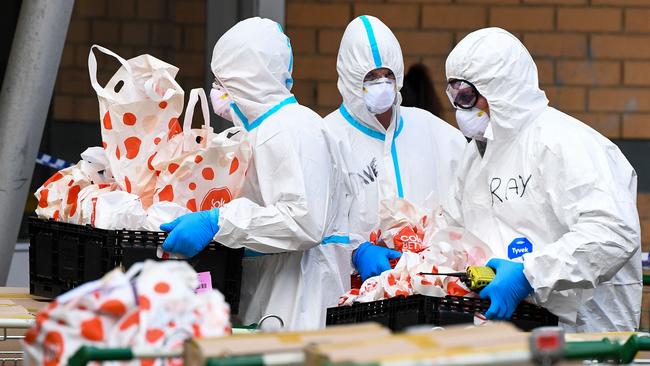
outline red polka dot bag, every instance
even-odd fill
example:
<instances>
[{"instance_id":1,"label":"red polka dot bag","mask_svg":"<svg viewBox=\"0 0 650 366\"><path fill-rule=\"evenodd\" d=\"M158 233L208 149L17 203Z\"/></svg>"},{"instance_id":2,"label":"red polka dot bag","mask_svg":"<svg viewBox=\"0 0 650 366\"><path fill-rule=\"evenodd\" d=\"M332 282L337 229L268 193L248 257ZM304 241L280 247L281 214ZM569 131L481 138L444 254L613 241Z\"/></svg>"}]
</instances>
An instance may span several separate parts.
<instances>
[{"instance_id":1,"label":"red polka dot bag","mask_svg":"<svg viewBox=\"0 0 650 366\"><path fill-rule=\"evenodd\" d=\"M88 64L91 83L98 97L103 145L106 150L110 166L121 190L140 196L145 209L152 204L155 187L156 175L148 163L157 146L161 141L169 139L182 131L178 118L183 111L184 91L174 79L179 69L150 55L141 55L128 60L101 46L93 45L90 50ZM121 66L106 85L102 87L97 80L97 62L94 49L118 60Z\"/></svg>"},{"instance_id":2,"label":"red polka dot bag","mask_svg":"<svg viewBox=\"0 0 650 366\"><path fill-rule=\"evenodd\" d=\"M190 338L217 337L231 334L229 305L225 301L223 295L216 290L194 293L199 283L197 274L185 261L168 261L160 262L149 261L135 264L125 273L117 269L105 275L102 279L85 284L60 296L46 308L37 313L35 325L27 331L23 343L27 364L55 366L68 364L68 359L83 345L111 348L134 347L149 347L168 350L181 350L184 341ZM151 365L183 365L182 359L152 359L110 364Z\"/></svg>"},{"instance_id":3,"label":"red polka dot bag","mask_svg":"<svg viewBox=\"0 0 650 366\"><path fill-rule=\"evenodd\" d=\"M239 195L244 183L245 174L252 153L247 133L242 127L233 127L216 135L210 125L207 97L203 89L198 88L191 91L183 122L182 133L175 136L159 145L155 156L150 163L153 169L159 172L154 197L154 203L167 201L173 202L194 212L220 207ZM199 129L191 129L195 104L200 101L203 118L203 126Z\"/></svg>"}]
</instances>

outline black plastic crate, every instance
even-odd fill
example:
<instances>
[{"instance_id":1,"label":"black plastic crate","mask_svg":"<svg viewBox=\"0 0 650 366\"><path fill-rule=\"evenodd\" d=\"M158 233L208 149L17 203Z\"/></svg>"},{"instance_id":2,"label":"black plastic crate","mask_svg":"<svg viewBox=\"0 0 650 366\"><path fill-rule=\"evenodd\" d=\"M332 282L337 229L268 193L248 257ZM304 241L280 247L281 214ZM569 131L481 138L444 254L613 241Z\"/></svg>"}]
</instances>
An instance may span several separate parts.
<instances>
[{"instance_id":1,"label":"black plastic crate","mask_svg":"<svg viewBox=\"0 0 650 366\"><path fill-rule=\"evenodd\" d=\"M431 297L420 295L412 295L414 296L395 298L366 303L357 303L351 306L331 308L327 310L327 325L347 324L374 321L377 313L376 309L382 309L383 316L379 322L387 326L394 331L400 331L409 326L422 325L443 326L457 324L472 323L475 312L484 313L489 307L490 301L486 299L453 296L441 297ZM524 331L529 331L537 327L554 325L558 325L558 318L546 310L531 304L523 303L518 306L510 321Z\"/></svg>"},{"instance_id":2,"label":"black plastic crate","mask_svg":"<svg viewBox=\"0 0 650 366\"><path fill-rule=\"evenodd\" d=\"M30 246L29 258L30 266L30 281L40 281L49 286L53 284L60 284L64 291L85 282L97 279L117 265L117 259L114 254L114 241L106 230L90 230L84 226L45 220L29 218ZM44 292L35 294L41 296L46 296Z\"/></svg>"},{"instance_id":3,"label":"black plastic crate","mask_svg":"<svg viewBox=\"0 0 650 366\"><path fill-rule=\"evenodd\" d=\"M52 298L86 282L100 278L106 273L121 264L126 270L134 263L150 259L159 260L156 255L157 246L162 244L168 234L161 232L118 230L104 230L91 227L35 218L29 218L30 246L30 294ZM243 249L231 249L213 242L202 252L188 261L197 272L211 272L212 286L224 294L233 314L238 312L242 271Z\"/></svg>"}]
</instances>

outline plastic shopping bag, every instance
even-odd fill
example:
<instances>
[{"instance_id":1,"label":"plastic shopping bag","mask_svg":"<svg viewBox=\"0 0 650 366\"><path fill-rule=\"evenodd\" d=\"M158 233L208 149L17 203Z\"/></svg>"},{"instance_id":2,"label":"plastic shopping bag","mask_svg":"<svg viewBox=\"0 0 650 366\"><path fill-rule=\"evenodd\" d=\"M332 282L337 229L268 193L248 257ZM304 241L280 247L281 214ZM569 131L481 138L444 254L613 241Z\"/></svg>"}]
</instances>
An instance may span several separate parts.
<instances>
[{"instance_id":1,"label":"plastic shopping bag","mask_svg":"<svg viewBox=\"0 0 650 366\"><path fill-rule=\"evenodd\" d=\"M151 205L155 188L156 174L149 164L158 144L181 132L178 118L182 112L184 100L184 91L174 79L179 69L150 55L141 55L127 61L108 49L93 44L90 50L88 64L91 83L98 96L100 114L102 139L109 163L116 181L122 190L140 196L145 208ZM97 63L93 50L97 50L118 60L121 66L104 88L97 82Z\"/></svg>"},{"instance_id":2,"label":"plastic shopping bag","mask_svg":"<svg viewBox=\"0 0 650 366\"><path fill-rule=\"evenodd\" d=\"M230 311L221 294L215 290L194 294L198 284L198 274L184 261L170 261L160 262L148 261L133 265L127 274L117 269L109 273L99 280L87 283L59 297L36 316L36 324L27 331L23 344L26 364L55 366L67 364L70 357L83 345L107 348L140 347L146 346L170 350L180 350L185 340L192 338L223 336L231 333L229 319ZM146 363L150 365L178 365L181 359L157 360ZM127 363L140 366L141 360Z\"/></svg>"},{"instance_id":3,"label":"plastic shopping bag","mask_svg":"<svg viewBox=\"0 0 650 366\"><path fill-rule=\"evenodd\" d=\"M160 144L157 154L151 161L152 168L159 172L154 198L154 202L173 202L194 212L220 207L238 196L243 186L246 171L251 155L251 149L247 133L239 127L233 127L219 134L214 133L209 124L207 97L202 89L193 89L190 94L187 109L183 119L183 128L182 133L167 141ZM201 102L204 123L202 129L192 129L191 125L194 107L197 101Z\"/></svg>"}]
</instances>

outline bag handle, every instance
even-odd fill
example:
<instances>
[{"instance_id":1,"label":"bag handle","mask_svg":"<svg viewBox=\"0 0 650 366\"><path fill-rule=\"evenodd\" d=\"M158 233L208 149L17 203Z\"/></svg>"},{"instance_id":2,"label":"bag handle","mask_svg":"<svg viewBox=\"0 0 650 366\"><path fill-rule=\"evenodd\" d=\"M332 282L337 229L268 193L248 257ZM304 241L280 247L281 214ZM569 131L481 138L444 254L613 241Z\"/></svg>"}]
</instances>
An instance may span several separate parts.
<instances>
[{"instance_id":1,"label":"bag handle","mask_svg":"<svg viewBox=\"0 0 650 366\"><path fill-rule=\"evenodd\" d=\"M187 134L191 131L191 125L193 118L195 106L198 100L202 101L201 102L201 107L203 119L203 126L210 127L210 118L207 97L204 90L201 88L196 88L191 90L188 102L183 120L183 132Z\"/></svg>"},{"instance_id":2,"label":"bag handle","mask_svg":"<svg viewBox=\"0 0 650 366\"><path fill-rule=\"evenodd\" d=\"M132 70L127 60L126 60L112 51L96 44L93 44L90 49L88 59L88 66L89 74L92 86L98 95L107 98L111 97L107 91L106 91L105 87L102 87L97 80L97 61L93 50L96 49L102 53L115 58L125 69L129 75L132 75Z\"/></svg>"},{"instance_id":3,"label":"bag handle","mask_svg":"<svg viewBox=\"0 0 650 366\"><path fill-rule=\"evenodd\" d=\"M188 102L183 119L183 122L184 150L192 146L196 146L197 141L194 141L191 128L196 103L200 100L203 119L203 127L210 127L210 118L207 97L204 90L201 88L196 88L191 90Z\"/></svg>"}]
</instances>

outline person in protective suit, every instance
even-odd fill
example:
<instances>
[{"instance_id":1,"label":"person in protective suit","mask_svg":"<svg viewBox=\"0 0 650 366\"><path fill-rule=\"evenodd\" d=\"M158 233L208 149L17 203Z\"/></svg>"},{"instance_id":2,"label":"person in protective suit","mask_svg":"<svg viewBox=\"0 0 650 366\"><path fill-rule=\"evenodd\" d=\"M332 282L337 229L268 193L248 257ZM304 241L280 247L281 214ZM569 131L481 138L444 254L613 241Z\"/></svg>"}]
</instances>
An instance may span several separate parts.
<instances>
[{"instance_id":1,"label":"person in protective suit","mask_svg":"<svg viewBox=\"0 0 650 366\"><path fill-rule=\"evenodd\" d=\"M255 323L268 314L280 316L288 329L311 329L324 326L326 307L336 306L339 296L349 288L351 266L347 247L340 238L347 234L345 216L338 217L348 211L345 192L336 156L325 133L322 118L310 109L300 105L291 93L293 56L289 40L278 23L267 19L251 18L240 22L225 33L215 45L211 65L215 78L211 98L215 113L246 129L252 148L252 161L247 171L242 195L219 208L188 214L160 227L170 232L162 247L166 250L191 256L197 255L212 239L230 248L247 248L247 255L244 259L240 316L245 324Z\"/></svg>"},{"instance_id":2,"label":"person in protective suit","mask_svg":"<svg viewBox=\"0 0 650 366\"><path fill-rule=\"evenodd\" d=\"M403 198L422 208L427 203L438 202L448 194L453 180L453 173L467 141L457 129L427 111L418 108L402 107L400 91L404 77L403 57L398 40L387 26L375 17L364 15L353 20L347 27L342 38L337 60L338 88L343 100L341 106L325 118L326 126L342 156L352 190L352 206L349 216L350 239L353 247L359 247L353 253L353 262L363 280L376 275L390 268L389 260L400 256L399 252L369 243L372 232L378 228L380 202L385 199Z\"/></svg>"},{"instance_id":3,"label":"person in protective suit","mask_svg":"<svg viewBox=\"0 0 650 366\"><path fill-rule=\"evenodd\" d=\"M529 53L517 38L503 29L489 28L469 33L452 51L446 60L447 94L455 108L458 125L466 136L473 139L461 161L454 196L446 208L454 219L488 244L496 257L486 264L496 270L496 279L479 294L492 300L486 315L492 319L509 319L518 303L527 298L556 314L567 329L580 332L631 331L639 325L642 285L639 220L636 205L637 175L617 146L582 122L549 106L545 93L539 88L537 68Z\"/></svg>"}]
</instances>

